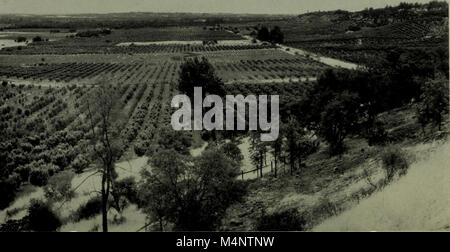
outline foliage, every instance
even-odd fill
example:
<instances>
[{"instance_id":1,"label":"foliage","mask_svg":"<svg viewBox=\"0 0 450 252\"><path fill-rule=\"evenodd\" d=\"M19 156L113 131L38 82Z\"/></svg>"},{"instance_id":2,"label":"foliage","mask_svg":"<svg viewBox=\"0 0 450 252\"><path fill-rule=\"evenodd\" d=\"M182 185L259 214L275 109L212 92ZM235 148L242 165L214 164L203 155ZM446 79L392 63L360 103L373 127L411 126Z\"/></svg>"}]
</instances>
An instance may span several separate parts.
<instances>
[{"instance_id":1,"label":"foliage","mask_svg":"<svg viewBox=\"0 0 450 252\"><path fill-rule=\"evenodd\" d=\"M211 94L222 96L224 95L223 83L216 75L215 71L213 67L205 57L200 60L197 58L192 59L188 59L181 67L180 76L178 87L180 91L186 94L193 99L194 87L202 87L205 96Z\"/></svg>"},{"instance_id":2,"label":"foliage","mask_svg":"<svg viewBox=\"0 0 450 252\"><path fill-rule=\"evenodd\" d=\"M15 172L17 172L20 176L22 182L28 182L30 177L31 169L32 171L31 165L24 165L26 166L21 166L16 169Z\"/></svg>"},{"instance_id":3,"label":"foliage","mask_svg":"<svg viewBox=\"0 0 450 252\"><path fill-rule=\"evenodd\" d=\"M18 37L16 40L16 42L21 43L22 42L26 42L27 40L27 38L25 37Z\"/></svg>"},{"instance_id":4,"label":"foliage","mask_svg":"<svg viewBox=\"0 0 450 252\"><path fill-rule=\"evenodd\" d=\"M136 182L134 177L128 177L130 178L126 178L114 182L114 187L112 192L113 200L113 207L119 212L121 212L127 207L129 202L132 203L139 203L138 198L137 187Z\"/></svg>"},{"instance_id":5,"label":"foliage","mask_svg":"<svg viewBox=\"0 0 450 252\"><path fill-rule=\"evenodd\" d=\"M220 148L223 153L231 160L232 160L237 163L238 166L242 166L241 165L244 159L244 157L240 149L237 144L237 143L232 142L228 142L228 143L223 144Z\"/></svg>"},{"instance_id":6,"label":"foliage","mask_svg":"<svg viewBox=\"0 0 450 252\"><path fill-rule=\"evenodd\" d=\"M283 148L284 134L283 129L280 133L279 138L272 142L271 142L270 146L272 151L271 152L273 156L274 160L274 176L277 177L278 175L278 170L279 164L281 160Z\"/></svg>"},{"instance_id":7,"label":"foliage","mask_svg":"<svg viewBox=\"0 0 450 252\"><path fill-rule=\"evenodd\" d=\"M80 174L87 168L88 168L89 164L88 158L86 155L80 154L76 156L76 157L71 164L71 167L74 169L75 173Z\"/></svg>"},{"instance_id":8,"label":"foliage","mask_svg":"<svg viewBox=\"0 0 450 252\"><path fill-rule=\"evenodd\" d=\"M189 153L189 149L192 145L192 137L189 132L181 131L176 131L169 127L162 127L158 133L158 139L157 143L161 148L169 150L170 149L176 151L181 154L188 155Z\"/></svg>"},{"instance_id":9,"label":"foliage","mask_svg":"<svg viewBox=\"0 0 450 252\"><path fill-rule=\"evenodd\" d=\"M29 230L29 226L27 218L26 217L19 220L9 220L4 223L0 225L0 232L15 232L15 233L19 232L23 232Z\"/></svg>"},{"instance_id":10,"label":"foliage","mask_svg":"<svg viewBox=\"0 0 450 252\"><path fill-rule=\"evenodd\" d=\"M102 201L101 197L95 197L90 199L84 204L79 207L74 214L75 218L75 221L78 221L92 218L100 214L101 214L102 208Z\"/></svg>"},{"instance_id":11,"label":"foliage","mask_svg":"<svg viewBox=\"0 0 450 252\"><path fill-rule=\"evenodd\" d=\"M261 41L270 41L270 32L268 28L264 26L262 27L258 30L257 39Z\"/></svg>"},{"instance_id":12,"label":"foliage","mask_svg":"<svg viewBox=\"0 0 450 252\"><path fill-rule=\"evenodd\" d=\"M15 198L16 192L18 188L20 185L20 179L19 175L15 174L8 176L8 178L4 179L0 179L0 196L1 194L0 201L0 209L3 209L9 206L9 205Z\"/></svg>"},{"instance_id":13,"label":"foliage","mask_svg":"<svg viewBox=\"0 0 450 252\"><path fill-rule=\"evenodd\" d=\"M275 26L270 32L270 37L269 41L272 41L270 42L280 44L284 42L284 34L282 32L280 27L279 26Z\"/></svg>"},{"instance_id":14,"label":"foliage","mask_svg":"<svg viewBox=\"0 0 450 252\"><path fill-rule=\"evenodd\" d=\"M334 155L343 153L344 149L344 144L343 144L345 137L357 129L359 117L359 111L360 105L358 102L358 95L346 91L341 94L338 94L325 108L321 115L320 135L330 144L330 153Z\"/></svg>"},{"instance_id":15,"label":"foliage","mask_svg":"<svg viewBox=\"0 0 450 252\"><path fill-rule=\"evenodd\" d=\"M74 197L74 192L72 189L72 180L75 174L70 171L65 171L57 174L49 178L47 185L44 188L44 192L45 196L48 200L57 202L62 201L68 201Z\"/></svg>"},{"instance_id":16,"label":"foliage","mask_svg":"<svg viewBox=\"0 0 450 252\"><path fill-rule=\"evenodd\" d=\"M259 170L261 176L262 176L264 165L265 158L268 151L268 147L270 143L261 141L259 133L253 131L250 135L250 141L251 139L250 146L250 156L252 164L256 167L257 170Z\"/></svg>"},{"instance_id":17,"label":"foliage","mask_svg":"<svg viewBox=\"0 0 450 252\"><path fill-rule=\"evenodd\" d=\"M274 213L269 215L265 214L258 219L256 225L256 230L261 231L305 231L306 220L296 209L286 210L288 211Z\"/></svg>"},{"instance_id":18,"label":"foliage","mask_svg":"<svg viewBox=\"0 0 450 252\"><path fill-rule=\"evenodd\" d=\"M90 139L94 155L99 162L98 166L99 170L102 175L101 182L102 216L102 226L103 232L108 232L108 209L109 197L114 189L113 185L116 178L115 163L123 155L123 144L121 136L121 130L124 126L126 116L122 115L120 97L118 87L107 83L101 83L93 89L87 102L88 118L90 126L90 131L91 135Z\"/></svg>"},{"instance_id":19,"label":"foliage","mask_svg":"<svg viewBox=\"0 0 450 252\"><path fill-rule=\"evenodd\" d=\"M383 152L382 157L383 168L386 174L386 178L385 180L386 184L392 181L396 176L400 177L406 175L409 165L406 155L401 149L393 147L389 147Z\"/></svg>"},{"instance_id":20,"label":"foliage","mask_svg":"<svg viewBox=\"0 0 450 252\"><path fill-rule=\"evenodd\" d=\"M245 190L236 180L239 170L225 154L215 149L208 149L199 157L189 163L187 157L171 150L163 150L154 156L150 162L153 168L151 172L144 172L144 183L139 186L140 197L143 207L149 215L156 219L169 221L175 224L175 229L180 230L199 231L214 230L220 222L226 208L233 202L239 199Z\"/></svg>"},{"instance_id":21,"label":"foliage","mask_svg":"<svg viewBox=\"0 0 450 252\"><path fill-rule=\"evenodd\" d=\"M283 134L286 138L286 141L282 147L287 154L289 158L289 162L291 167L291 175L296 169L295 163L297 162L299 168L301 166L303 161L310 155L317 151L318 147L318 142L313 139L312 133L307 130L299 125L298 120L291 116L286 124L283 124L282 127Z\"/></svg>"},{"instance_id":22,"label":"foliage","mask_svg":"<svg viewBox=\"0 0 450 252\"><path fill-rule=\"evenodd\" d=\"M43 186L47 185L49 178L54 174L57 169L57 167L53 165L49 164L45 164L39 167L33 168L30 173L30 182L32 185L39 186Z\"/></svg>"},{"instance_id":23,"label":"foliage","mask_svg":"<svg viewBox=\"0 0 450 252\"><path fill-rule=\"evenodd\" d=\"M158 231L164 231L164 221L169 218L170 214L168 213L175 210L171 208L176 204L170 194L166 191L167 185L155 181L151 174L147 173L144 177L145 178L144 182L139 185L138 194L139 203L139 207L143 209L143 212L147 214L153 221L158 221L160 230Z\"/></svg>"},{"instance_id":24,"label":"foliage","mask_svg":"<svg viewBox=\"0 0 450 252\"><path fill-rule=\"evenodd\" d=\"M79 32L74 36L81 37L96 37L110 35L112 33L111 30L107 29L103 29L101 30L91 30L80 32Z\"/></svg>"},{"instance_id":25,"label":"foliage","mask_svg":"<svg viewBox=\"0 0 450 252\"><path fill-rule=\"evenodd\" d=\"M386 144L389 139L387 131L386 131L384 123L378 120L377 120L369 127L368 128L365 137L367 139L369 146L378 145L382 145Z\"/></svg>"},{"instance_id":26,"label":"foliage","mask_svg":"<svg viewBox=\"0 0 450 252\"><path fill-rule=\"evenodd\" d=\"M146 143L143 141L138 141L134 144L133 148L136 155L140 157L144 156L147 153L148 149L147 143Z\"/></svg>"},{"instance_id":27,"label":"foliage","mask_svg":"<svg viewBox=\"0 0 450 252\"><path fill-rule=\"evenodd\" d=\"M32 39L33 43L38 42L39 42L43 41L42 37L38 36L37 36Z\"/></svg>"},{"instance_id":28,"label":"foliage","mask_svg":"<svg viewBox=\"0 0 450 252\"><path fill-rule=\"evenodd\" d=\"M361 27L354 25L350 25L348 28L349 31L353 31L354 32L362 30L361 29Z\"/></svg>"},{"instance_id":29,"label":"foliage","mask_svg":"<svg viewBox=\"0 0 450 252\"><path fill-rule=\"evenodd\" d=\"M444 78L428 81L422 86L422 93L418 107L418 119L421 124L423 128L430 123L441 128L443 120L443 115L449 112L449 87L448 80Z\"/></svg>"},{"instance_id":30,"label":"foliage","mask_svg":"<svg viewBox=\"0 0 450 252\"><path fill-rule=\"evenodd\" d=\"M61 227L62 223L58 216L54 213L50 205L40 200L31 200L30 205L28 209L28 213L29 227L32 231L41 232L52 232L57 231L58 228Z\"/></svg>"},{"instance_id":31,"label":"foliage","mask_svg":"<svg viewBox=\"0 0 450 252\"><path fill-rule=\"evenodd\" d=\"M280 44L284 42L284 35L279 26L276 26L269 30L265 25L258 30L257 39L261 41L271 42L272 43L276 43Z\"/></svg>"}]
</instances>

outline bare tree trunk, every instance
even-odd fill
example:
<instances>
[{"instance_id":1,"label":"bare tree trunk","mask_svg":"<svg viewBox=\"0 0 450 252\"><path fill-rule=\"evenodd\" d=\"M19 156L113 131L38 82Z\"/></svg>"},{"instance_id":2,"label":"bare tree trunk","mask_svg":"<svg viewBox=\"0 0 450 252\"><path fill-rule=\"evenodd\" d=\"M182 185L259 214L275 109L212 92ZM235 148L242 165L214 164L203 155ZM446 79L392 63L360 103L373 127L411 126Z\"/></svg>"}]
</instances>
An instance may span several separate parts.
<instances>
[{"instance_id":1,"label":"bare tree trunk","mask_svg":"<svg viewBox=\"0 0 450 252\"><path fill-rule=\"evenodd\" d=\"M263 176L263 168L264 162L263 164L264 160L264 155L261 151L260 156L260 167L261 179Z\"/></svg>"},{"instance_id":2,"label":"bare tree trunk","mask_svg":"<svg viewBox=\"0 0 450 252\"><path fill-rule=\"evenodd\" d=\"M274 175L276 179L277 177L277 163L278 159L277 161L277 155L275 155L274 162Z\"/></svg>"},{"instance_id":3,"label":"bare tree trunk","mask_svg":"<svg viewBox=\"0 0 450 252\"><path fill-rule=\"evenodd\" d=\"M102 196L102 222L103 232L108 232L107 214L107 195L105 187L106 185L106 174L103 174L102 177L102 186L101 190Z\"/></svg>"},{"instance_id":4,"label":"bare tree trunk","mask_svg":"<svg viewBox=\"0 0 450 252\"><path fill-rule=\"evenodd\" d=\"M292 154L292 150L290 156L290 171L291 175L293 175L295 163L295 158Z\"/></svg>"}]
</instances>

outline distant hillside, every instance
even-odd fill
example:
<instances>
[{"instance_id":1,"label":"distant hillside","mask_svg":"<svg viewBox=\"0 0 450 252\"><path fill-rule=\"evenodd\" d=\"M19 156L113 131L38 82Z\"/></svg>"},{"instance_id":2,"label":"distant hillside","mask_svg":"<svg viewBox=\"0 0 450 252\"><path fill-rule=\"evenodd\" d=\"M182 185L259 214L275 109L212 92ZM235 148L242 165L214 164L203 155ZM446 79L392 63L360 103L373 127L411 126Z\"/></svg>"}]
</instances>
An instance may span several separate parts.
<instances>
[{"instance_id":1,"label":"distant hillside","mask_svg":"<svg viewBox=\"0 0 450 252\"><path fill-rule=\"evenodd\" d=\"M131 13L90 14L58 15L21 15L17 14L5 15L0 15L0 29L5 28L9 29L30 28L93 28L106 27L119 29L124 28L164 27L171 26L196 26L211 25L233 23L262 22L281 20L286 19L286 15L241 14L228 14L188 13L151 13L144 12L140 13L135 12Z\"/></svg>"},{"instance_id":2,"label":"distant hillside","mask_svg":"<svg viewBox=\"0 0 450 252\"><path fill-rule=\"evenodd\" d=\"M350 12L341 10L325 12L315 12L304 14L273 24L281 27L285 35L284 44L291 47L298 48L324 56L335 58L363 65L367 65L385 59L388 53L393 50L401 51L422 50L429 52L438 49L437 55L445 55L448 50L448 2L434 2L426 4L401 4L395 7L387 7L379 9L367 9L356 12Z\"/></svg>"},{"instance_id":3,"label":"distant hillside","mask_svg":"<svg viewBox=\"0 0 450 252\"><path fill-rule=\"evenodd\" d=\"M448 3L444 1L434 1L427 4L413 4L403 3L394 7L389 6L379 9L374 9L370 8L357 12L351 12L340 10L325 12L315 12L304 14L298 16L300 22L305 23L338 23L347 22L351 25L356 26L360 28L365 27L376 27L403 22L411 20L424 19L438 20L444 17L448 17Z\"/></svg>"}]
</instances>

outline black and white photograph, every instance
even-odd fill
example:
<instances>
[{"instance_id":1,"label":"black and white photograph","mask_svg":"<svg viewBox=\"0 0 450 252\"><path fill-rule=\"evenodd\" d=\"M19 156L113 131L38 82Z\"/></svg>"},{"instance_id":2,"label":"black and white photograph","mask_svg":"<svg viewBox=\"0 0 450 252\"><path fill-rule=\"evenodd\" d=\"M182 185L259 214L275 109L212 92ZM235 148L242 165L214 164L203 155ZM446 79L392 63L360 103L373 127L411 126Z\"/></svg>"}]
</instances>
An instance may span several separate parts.
<instances>
[{"instance_id":1,"label":"black and white photograph","mask_svg":"<svg viewBox=\"0 0 450 252\"><path fill-rule=\"evenodd\" d=\"M197 239L179 234L169 246L175 247L194 247L200 250L218 247L273 247L278 238L274 233L373 232L450 232L449 45L449 1L413 0L35 0L0 0L0 233L71 232L196 233ZM206 240L206 233L218 234L253 232L252 238L244 234Z\"/></svg>"}]
</instances>

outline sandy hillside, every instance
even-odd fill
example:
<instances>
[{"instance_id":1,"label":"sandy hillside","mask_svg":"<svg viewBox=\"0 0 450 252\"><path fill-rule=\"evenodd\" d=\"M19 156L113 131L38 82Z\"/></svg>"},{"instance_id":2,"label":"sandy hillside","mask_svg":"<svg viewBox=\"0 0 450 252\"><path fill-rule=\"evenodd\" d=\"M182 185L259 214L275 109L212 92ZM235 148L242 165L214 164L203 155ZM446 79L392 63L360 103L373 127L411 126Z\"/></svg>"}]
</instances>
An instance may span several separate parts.
<instances>
[{"instance_id":1,"label":"sandy hillside","mask_svg":"<svg viewBox=\"0 0 450 252\"><path fill-rule=\"evenodd\" d=\"M360 204L353 208L336 217L331 218L315 228L315 231L427 231L450 230L450 143L447 142L425 158L412 164L408 173L405 177L387 187L383 190L360 202Z\"/></svg>"}]
</instances>

